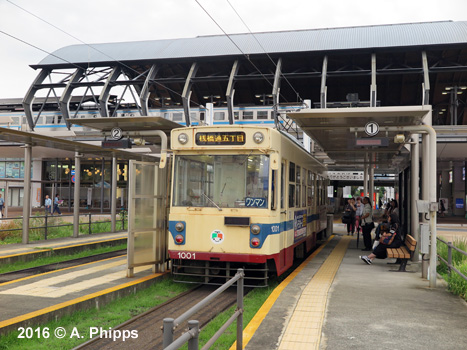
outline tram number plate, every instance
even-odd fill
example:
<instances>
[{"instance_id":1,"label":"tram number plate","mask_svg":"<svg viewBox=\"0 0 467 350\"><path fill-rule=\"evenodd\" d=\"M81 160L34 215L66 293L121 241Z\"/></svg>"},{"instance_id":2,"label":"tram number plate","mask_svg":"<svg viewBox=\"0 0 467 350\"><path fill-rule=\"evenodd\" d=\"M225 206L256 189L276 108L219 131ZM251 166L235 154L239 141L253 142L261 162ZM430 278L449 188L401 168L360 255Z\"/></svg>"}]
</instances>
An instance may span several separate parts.
<instances>
[{"instance_id":1,"label":"tram number plate","mask_svg":"<svg viewBox=\"0 0 467 350\"><path fill-rule=\"evenodd\" d=\"M266 199L264 198L246 197L245 201L245 205L246 207L250 207L265 208L267 203L266 204Z\"/></svg>"},{"instance_id":2,"label":"tram number plate","mask_svg":"<svg viewBox=\"0 0 467 350\"><path fill-rule=\"evenodd\" d=\"M196 253L186 252L178 252L178 259L189 260L194 259L192 260L196 259Z\"/></svg>"}]
</instances>

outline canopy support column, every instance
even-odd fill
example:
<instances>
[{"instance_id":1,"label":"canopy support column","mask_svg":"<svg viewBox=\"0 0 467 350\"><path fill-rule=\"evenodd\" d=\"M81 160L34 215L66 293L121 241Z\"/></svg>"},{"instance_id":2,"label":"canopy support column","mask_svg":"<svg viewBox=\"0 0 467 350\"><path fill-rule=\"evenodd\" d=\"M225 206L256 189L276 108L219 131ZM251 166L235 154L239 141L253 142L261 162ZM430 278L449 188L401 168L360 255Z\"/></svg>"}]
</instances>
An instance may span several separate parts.
<instances>
[{"instance_id":1,"label":"canopy support column","mask_svg":"<svg viewBox=\"0 0 467 350\"><path fill-rule=\"evenodd\" d=\"M35 124L33 118L33 112L32 107L33 101L35 97L35 93L40 89L35 86L40 85L46 78L50 74L50 70L42 69L30 87L27 93L22 102L28 124L32 132L34 130Z\"/></svg>"},{"instance_id":2,"label":"canopy support column","mask_svg":"<svg viewBox=\"0 0 467 350\"><path fill-rule=\"evenodd\" d=\"M80 197L80 191L81 169L81 159L82 155L77 151L75 154L75 176L74 195L73 200L74 204L73 205L74 208L73 213L73 237L77 238L79 235L79 219Z\"/></svg>"},{"instance_id":3,"label":"canopy support column","mask_svg":"<svg viewBox=\"0 0 467 350\"><path fill-rule=\"evenodd\" d=\"M32 152L32 148L30 144L26 144L24 147L25 151L24 166L24 184L23 207L23 216L22 239L22 244L29 244L29 226L31 207L31 168Z\"/></svg>"},{"instance_id":4,"label":"canopy support column","mask_svg":"<svg viewBox=\"0 0 467 350\"><path fill-rule=\"evenodd\" d=\"M117 200L116 196L117 192L117 160L115 156L112 159L112 174L111 195L111 232L116 232L116 212Z\"/></svg>"},{"instance_id":5,"label":"canopy support column","mask_svg":"<svg viewBox=\"0 0 467 350\"><path fill-rule=\"evenodd\" d=\"M103 88L99 97L99 102L101 109L101 116L104 117L109 117L108 102L110 94L110 91L112 87L112 83L117 80L121 73L121 69L119 66L115 66L109 76Z\"/></svg>"},{"instance_id":6,"label":"canopy support column","mask_svg":"<svg viewBox=\"0 0 467 350\"><path fill-rule=\"evenodd\" d=\"M154 79L158 71L159 68L155 63L151 68L148 74L140 93L140 100L142 112L143 117L144 116L148 116L149 114L149 109L148 102L150 94L149 88L150 86L150 81Z\"/></svg>"},{"instance_id":7,"label":"canopy support column","mask_svg":"<svg viewBox=\"0 0 467 350\"><path fill-rule=\"evenodd\" d=\"M412 134L411 155L411 218L411 232L416 241L420 243L419 222L419 215L417 209L416 202L419 198L419 134ZM416 251L416 254L414 254L413 261L419 261L419 244Z\"/></svg>"}]
</instances>

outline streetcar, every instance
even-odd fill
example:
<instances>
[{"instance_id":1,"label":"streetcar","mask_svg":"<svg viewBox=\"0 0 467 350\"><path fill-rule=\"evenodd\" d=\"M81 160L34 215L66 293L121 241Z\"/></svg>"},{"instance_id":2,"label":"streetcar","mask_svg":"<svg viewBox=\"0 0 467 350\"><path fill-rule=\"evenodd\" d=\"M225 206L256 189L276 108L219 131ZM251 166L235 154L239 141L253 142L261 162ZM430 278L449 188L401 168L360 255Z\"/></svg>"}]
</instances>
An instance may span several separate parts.
<instances>
[{"instance_id":1,"label":"streetcar","mask_svg":"<svg viewBox=\"0 0 467 350\"><path fill-rule=\"evenodd\" d=\"M229 126L199 126L174 129L171 134L171 147L173 154L168 254L172 261L172 273L176 281L210 284L221 284L234 275L239 267L245 270L247 284L257 286L267 286L269 275L281 275L291 267L295 258L302 257L316 245L317 235L327 227L326 210L327 189L326 168L296 141L286 134L270 127L233 125Z\"/></svg>"}]
</instances>

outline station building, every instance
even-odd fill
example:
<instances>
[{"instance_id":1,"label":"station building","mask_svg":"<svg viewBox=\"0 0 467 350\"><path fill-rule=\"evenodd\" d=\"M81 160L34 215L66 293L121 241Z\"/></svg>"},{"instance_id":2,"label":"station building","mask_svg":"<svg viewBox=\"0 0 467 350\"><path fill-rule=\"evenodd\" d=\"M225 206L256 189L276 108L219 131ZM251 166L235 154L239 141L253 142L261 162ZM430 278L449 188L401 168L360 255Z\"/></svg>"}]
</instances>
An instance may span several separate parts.
<instances>
[{"instance_id":1,"label":"station building","mask_svg":"<svg viewBox=\"0 0 467 350\"><path fill-rule=\"evenodd\" d=\"M73 45L61 48L30 67L38 72L26 95L17 99L0 99L0 127L31 132L96 145L109 138L109 133L93 129L89 120L94 119L116 125L115 118L133 117L136 125L144 116L158 117L176 125L214 124L265 124L283 129L294 136L335 174L333 185L337 187L361 184L359 177L352 177L356 166L351 164L335 166L331 155L317 142L306 137L292 120L287 117L288 113L304 109L365 108L399 106L432 106L432 119L424 122L433 125L437 133L437 151L438 197L446 199L447 215L466 217L466 193L465 171L467 156L467 22L434 22L237 34L147 41ZM32 204L37 207L43 205L44 196L58 193L71 209L73 190L73 151L35 146L33 150L32 185ZM111 159L92 154L82 159L80 207L107 210L110 202ZM17 142L2 141L0 159L0 188L10 207L22 206L24 167L24 153ZM402 184L409 163L407 149L402 145L399 153L391 163L375 169L376 184L392 186L403 207L406 196ZM160 151L159 145L134 132L126 135L131 138L133 152L157 155ZM118 165L118 207L126 208L128 160L119 160ZM349 134L349 148L355 148L354 135Z\"/></svg>"}]
</instances>

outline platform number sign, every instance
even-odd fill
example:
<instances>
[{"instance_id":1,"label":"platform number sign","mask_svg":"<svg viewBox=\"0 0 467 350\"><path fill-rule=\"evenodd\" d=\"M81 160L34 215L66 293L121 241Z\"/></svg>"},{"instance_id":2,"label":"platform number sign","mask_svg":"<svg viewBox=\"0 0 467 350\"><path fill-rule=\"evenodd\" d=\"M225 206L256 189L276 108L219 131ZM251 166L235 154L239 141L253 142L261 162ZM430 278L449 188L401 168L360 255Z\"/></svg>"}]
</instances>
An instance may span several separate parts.
<instances>
[{"instance_id":1,"label":"platform number sign","mask_svg":"<svg viewBox=\"0 0 467 350\"><path fill-rule=\"evenodd\" d=\"M374 136L378 134L379 130L379 125L375 122L371 122L373 121L369 122L365 125L365 131L368 136Z\"/></svg>"},{"instance_id":2,"label":"platform number sign","mask_svg":"<svg viewBox=\"0 0 467 350\"><path fill-rule=\"evenodd\" d=\"M123 135L121 128L115 127L111 129L111 138L115 140L118 140L122 139Z\"/></svg>"}]
</instances>

